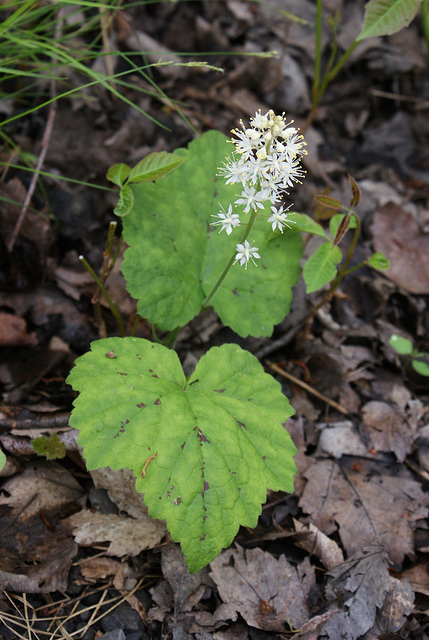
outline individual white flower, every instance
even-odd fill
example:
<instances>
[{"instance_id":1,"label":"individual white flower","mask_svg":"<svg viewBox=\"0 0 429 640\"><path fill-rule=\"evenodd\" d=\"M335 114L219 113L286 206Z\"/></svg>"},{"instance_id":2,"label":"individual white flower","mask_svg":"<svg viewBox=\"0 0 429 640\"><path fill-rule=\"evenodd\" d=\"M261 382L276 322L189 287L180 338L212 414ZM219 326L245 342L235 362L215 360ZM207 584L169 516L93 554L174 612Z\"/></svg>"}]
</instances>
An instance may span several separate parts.
<instances>
[{"instance_id":1,"label":"individual white flower","mask_svg":"<svg viewBox=\"0 0 429 640\"><path fill-rule=\"evenodd\" d=\"M236 255L234 264L239 261L241 266L245 265L245 269L247 269L248 262L251 260L256 267L255 258L260 258L260 256L257 252L259 248L253 247L246 239L243 244L240 243L236 245L237 254Z\"/></svg>"},{"instance_id":2,"label":"individual white flower","mask_svg":"<svg viewBox=\"0 0 429 640\"><path fill-rule=\"evenodd\" d=\"M259 148L260 144L256 141L252 140L248 135L246 131L237 129L232 131L236 137L233 141L236 146L236 150L243 156L244 160L246 160L253 155L253 151L255 148Z\"/></svg>"},{"instance_id":3,"label":"individual white flower","mask_svg":"<svg viewBox=\"0 0 429 640\"><path fill-rule=\"evenodd\" d=\"M267 194L265 190L256 191L255 187L251 186L250 187L246 184L243 189L242 193L242 197L236 200L235 203L237 205L241 205L245 206L244 213L249 213L251 207L255 212L257 208L263 209L264 207L263 202L267 200Z\"/></svg>"},{"instance_id":4,"label":"individual white flower","mask_svg":"<svg viewBox=\"0 0 429 640\"><path fill-rule=\"evenodd\" d=\"M225 229L228 236L232 231L233 227L240 226L240 219L238 214L232 213L232 206L230 203L226 213L221 204L222 212L212 217L219 217L219 220L211 223L214 226L218 225L222 225L219 233Z\"/></svg>"},{"instance_id":5,"label":"individual white flower","mask_svg":"<svg viewBox=\"0 0 429 640\"><path fill-rule=\"evenodd\" d=\"M279 179L276 175L270 174L272 175L268 175L266 179L261 181L261 188L266 191L267 195L267 200L271 201L273 204L280 199L279 189L283 186L279 183Z\"/></svg>"},{"instance_id":6,"label":"individual white flower","mask_svg":"<svg viewBox=\"0 0 429 640\"><path fill-rule=\"evenodd\" d=\"M295 221L288 220L287 215L284 211L281 205L278 210L275 206L271 206L272 215L268 218L268 222L272 224L272 228L273 232L277 227L283 234L283 227L285 226L291 229L290 225L295 223Z\"/></svg>"}]
</instances>

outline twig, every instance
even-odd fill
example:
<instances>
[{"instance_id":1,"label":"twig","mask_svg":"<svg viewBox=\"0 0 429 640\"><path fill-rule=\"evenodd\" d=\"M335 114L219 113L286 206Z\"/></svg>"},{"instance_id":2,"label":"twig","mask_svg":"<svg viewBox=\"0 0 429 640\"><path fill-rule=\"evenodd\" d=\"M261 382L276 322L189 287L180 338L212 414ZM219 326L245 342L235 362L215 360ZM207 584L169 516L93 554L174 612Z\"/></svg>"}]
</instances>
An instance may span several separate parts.
<instances>
[{"instance_id":1,"label":"twig","mask_svg":"<svg viewBox=\"0 0 429 640\"><path fill-rule=\"evenodd\" d=\"M42 140L42 147L32 179L29 187L21 210L7 246L8 252L12 252L17 238L19 234L32 198L45 158L49 145L50 139L52 132L57 109L55 86L55 81L51 79L51 97L52 101L50 104L48 116Z\"/></svg>"},{"instance_id":2,"label":"twig","mask_svg":"<svg viewBox=\"0 0 429 640\"><path fill-rule=\"evenodd\" d=\"M350 415L348 411L338 403L323 395L306 383L300 380L277 365L268 361L267 362L268 366L281 375L292 381L295 384L301 387L310 393L328 404L333 408L342 413L346 415Z\"/></svg>"},{"instance_id":3,"label":"twig","mask_svg":"<svg viewBox=\"0 0 429 640\"><path fill-rule=\"evenodd\" d=\"M11 429L26 430L35 428L39 429L60 428L68 426L70 415L68 412L62 412L57 414L52 414L38 418L37 416L33 418L0 418L0 433Z\"/></svg>"}]
</instances>

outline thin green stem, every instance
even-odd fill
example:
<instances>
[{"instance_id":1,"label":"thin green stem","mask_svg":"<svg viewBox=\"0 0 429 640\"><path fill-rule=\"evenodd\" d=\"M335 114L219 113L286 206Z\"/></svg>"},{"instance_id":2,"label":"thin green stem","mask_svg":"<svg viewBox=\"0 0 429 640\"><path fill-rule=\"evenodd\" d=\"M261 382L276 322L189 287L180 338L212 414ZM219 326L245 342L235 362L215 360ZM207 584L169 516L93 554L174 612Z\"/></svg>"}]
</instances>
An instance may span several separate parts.
<instances>
[{"instance_id":1,"label":"thin green stem","mask_svg":"<svg viewBox=\"0 0 429 640\"><path fill-rule=\"evenodd\" d=\"M312 108L315 109L318 105L324 94L328 86L332 81L338 74L344 65L347 60L353 52L359 43L360 42L354 41L350 46L344 53L340 58L336 64L331 70L326 72L320 85L317 94L313 98Z\"/></svg>"},{"instance_id":2,"label":"thin green stem","mask_svg":"<svg viewBox=\"0 0 429 640\"><path fill-rule=\"evenodd\" d=\"M231 256L226 265L215 284L209 293L206 297L202 304L202 309L207 308L211 300L217 291L229 272L235 261L235 257L237 252L235 247ZM257 212L253 211L250 217L249 221L243 234L240 241L241 245L247 239L253 226L254 222L256 218Z\"/></svg>"},{"instance_id":3,"label":"thin green stem","mask_svg":"<svg viewBox=\"0 0 429 640\"><path fill-rule=\"evenodd\" d=\"M170 349L173 348L174 343L181 328L182 327L176 327L175 329L171 331L168 335L163 341L164 346L165 346Z\"/></svg>"},{"instance_id":4,"label":"thin green stem","mask_svg":"<svg viewBox=\"0 0 429 640\"><path fill-rule=\"evenodd\" d=\"M105 287L98 276L94 271L84 256L80 256L79 259L83 265L87 270L99 288L99 289L105 298L111 311L117 322L119 329L122 338L125 334L123 320L117 304L112 300Z\"/></svg>"},{"instance_id":5,"label":"thin green stem","mask_svg":"<svg viewBox=\"0 0 429 640\"><path fill-rule=\"evenodd\" d=\"M316 95L318 94L320 82L321 67L322 49L322 0L317 0L316 15L315 44L315 54L314 73L312 91L313 100Z\"/></svg>"},{"instance_id":6,"label":"thin green stem","mask_svg":"<svg viewBox=\"0 0 429 640\"><path fill-rule=\"evenodd\" d=\"M335 279L331 283L330 288L330 292L333 292L338 286L348 272L347 269L349 264L351 260L359 238L361 229L361 224L358 216L353 212L354 217L356 221L356 226L354 231L354 235L351 243L346 255L344 262Z\"/></svg>"}]
</instances>

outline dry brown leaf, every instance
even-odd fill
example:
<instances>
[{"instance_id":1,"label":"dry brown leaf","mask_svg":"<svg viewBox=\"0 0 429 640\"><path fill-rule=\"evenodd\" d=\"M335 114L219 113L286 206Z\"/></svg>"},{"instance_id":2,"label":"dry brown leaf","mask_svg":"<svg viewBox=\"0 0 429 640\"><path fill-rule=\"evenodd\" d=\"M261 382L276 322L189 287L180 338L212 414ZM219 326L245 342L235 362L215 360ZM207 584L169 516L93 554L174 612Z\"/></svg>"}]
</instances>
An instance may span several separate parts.
<instances>
[{"instance_id":1,"label":"dry brown leaf","mask_svg":"<svg viewBox=\"0 0 429 640\"><path fill-rule=\"evenodd\" d=\"M408 420L406 415L396 407L385 402L377 401L370 401L362 409L362 432L367 441L369 447L377 451L393 452L399 461L403 462L407 456L411 451L417 428L417 423Z\"/></svg>"},{"instance_id":2,"label":"dry brown leaf","mask_svg":"<svg viewBox=\"0 0 429 640\"><path fill-rule=\"evenodd\" d=\"M1 561L0 588L20 592L43 593L67 589L68 573L73 559L77 552L67 521L62 519L65 511L78 509L83 499L82 489L67 470L59 464L39 461L28 465L24 472L7 480L3 485L4 492L0 497L0 504L4 508L0 523L0 555Z\"/></svg>"},{"instance_id":3,"label":"dry brown leaf","mask_svg":"<svg viewBox=\"0 0 429 640\"><path fill-rule=\"evenodd\" d=\"M301 539L296 543L299 547L316 556L323 564L325 568L329 570L342 563L344 560L343 552L335 541L324 534L312 523L307 526L301 524L298 520L294 519L294 525L297 533L307 533L306 537Z\"/></svg>"},{"instance_id":4,"label":"dry brown leaf","mask_svg":"<svg viewBox=\"0 0 429 640\"><path fill-rule=\"evenodd\" d=\"M83 501L83 493L82 488L74 478L62 465L53 462L47 463L44 459L27 465L22 474L13 477L2 485L3 492L0 496L0 505L4 505L12 509L11 516L21 522L25 522L35 517L39 517L40 512L45 512L62 507L67 503Z\"/></svg>"},{"instance_id":5,"label":"dry brown leaf","mask_svg":"<svg viewBox=\"0 0 429 640\"><path fill-rule=\"evenodd\" d=\"M297 629L308 621L309 615L307 604L308 592L314 587L314 570L307 559L296 569L282 556L277 560L269 553L258 548L244 550L236 544L236 549L231 548L221 553L210 565L210 576L217 585L220 597L227 606L228 616L233 611L239 612L250 626L266 630L281 632L290 630L290 625Z\"/></svg>"},{"instance_id":6,"label":"dry brown leaf","mask_svg":"<svg viewBox=\"0 0 429 640\"><path fill-rule=\"evenodd\" d=\"M383 273L396 283L411 293L418 294L429 294L429 234L423 232L413 214L395 203L388 203L379 209L375 214L371 230L373 237L373 242L375 250L383 253L390 261L390 268Z\"/></svg>"},{"instance_id":7,"label":"dry brown leaf","mask_svg":"<svg viewBox=\"0 0 429 640\"><path fill-rule=\"evenodd\" d=\"M382 632L396 632L404 625L405 617L413 610L414 596L407 582L401 582L389 575L387 559L383 547L378 544L370 544L351 556L343 563L329 572L325 595L328 600L343 607L323 628L322 637L331 640L356 640L364 636L366 640L374 640L381 637Z\"/></svg>"},{"instance_id":8,"label":"dry brown leaf","mask_svg":"<svg viewBox=\"0 0 429 640\"><path fill-rule=\"evenodd\" d=\"M162 522L150 519L148 515L136 519L114 514L105 514L84 510L68 518L73 529L73 534L77 543L83 545L92 545L103 542L110 542L105 552L109 555L121 557L138 555L143 549L152 549L159 545L166 534L165 526Z\"/></svg>"},{"instance_id":9,"label":"dry brown leaf","mask_svg":"<svg viewBox=\"0 0 429 640\"><path fill-rule=\"evenodd\" d=\"M107 490L109 497L120 510L137 519L141 517L146 518L148 513L148 509L144 503L144 494L138 493L135 489L135 477L129 469L113 470L108 467L90 471L91 476L97 488Z\"/></svg>"},{"instance_id":10,"label":"dry brown leaf","mask_svg":"<svg viewBox=\"0 0 429 640\"><path fill-rule=\"evenodd\" d=\"M111 558L99 557L91 557L80 563L80 571L83 578L89 583L95 583L99 580L103 580L110 576L117 576L118 574L124 576L124 570L129 568L127 566L120 562Z\"/></svg>"},{"instance_id":11,"label":"dry brown leaf","mask_svg":"<svg viewBox=\"0 0 429 640\"><path fill-rule=\"evenodd\" d=\"M365 457L368 456L367 448L362 441L354 425L351 421L343 421L331 424L321 423L317 424L317 428L321 430L316 453L319 456L328 455L336 458L340 458L344 455L349 455Z\"/></svg>"},{"instance_id":12,"label":"dry brown leaf","mask_svg":"<svg viewBox=\"0 0 429 640\"><path fill-rule=\"evenodd\" d=\"M190 574L186 565L185 558L178 545L174 544L170 544L163 547L161 551L162 555L162 560L161 564L163 576L169 583L173 591L174 601L174 614L176 615L180 612L191 611L193 608L201 599L208 586L215 587L209 576L208 566L194 574Z\"/></svg>"},{"instance_id":13,"label":"dry brown leaf","mask_svg":"<svg viewBox=\"0 0 429 640\"><path fill-rule=\"evenodd\" d=\"M413 591L429 596L429 559L427 556L423 558L414 566L401 573L401 577L408 580Z\"/></svg>"},{"instance_id":14,"label":"dry brown leaf","mask_svg":"<svg viewBox=\"0 0 429 640\"><path fill-rule=\"evenodd\" d=\"M410 586L407 581L401 581L389 575L389 587L381 611L378 611L374 627L365 635L365 640L379 640L384 637L388 638L391 636L396 637L394 633L400 631L406 622L406 617L414 610L414 594Z\"/></svg>"},{"instance_id":15,"label":"dry brown leaf","mask_svg":"<svg viewBox=\"0 0 429 640\"><path fill-rule=\"evenodd\" d=\"M321 460L309 468L304 475L308 481L299 503L302 509L311 515L314 524L328 535L338 530L347 554L353 554L379 536L383 536L384 543L390 560L396 568L400 570L405 555L413 555L414 551L413 530L417 519L427 517L428 512L429 496L423 492L420 485L404 470L401 477L385 475L371 475L363 470L359 472L343 468L339 462L328 460Z\"/></svg>"},{"instance_id":16,"label":"dry brown leaf","mask_svg":"<svg viewBox=\"0 0 429 640\"><path fill-rule=\"evenodd\" d=\"M26 324L24 319L14 315L13 314L0 311L0 346L34 345L38 343L35 332L27 333Z\"/></svg>"}]
</instances>

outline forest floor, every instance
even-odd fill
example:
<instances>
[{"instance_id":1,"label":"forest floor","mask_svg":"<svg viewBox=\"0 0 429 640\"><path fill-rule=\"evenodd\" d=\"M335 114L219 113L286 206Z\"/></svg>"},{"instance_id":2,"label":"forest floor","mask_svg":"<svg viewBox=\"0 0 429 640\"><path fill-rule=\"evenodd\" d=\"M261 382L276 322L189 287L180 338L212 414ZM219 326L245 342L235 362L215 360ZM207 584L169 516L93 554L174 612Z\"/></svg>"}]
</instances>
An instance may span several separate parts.
<instances>
[{"instance_id":1,"label":"forest floor","mask_svg":"<svg viewBox=\"0 0 429 640\"><path fill-rule=\"evenodd\" d=\"M152 93L126 92L150 118L96 86L58 101L43 168L49 175L41 178L12 251L6 249L17 221L32 175L17 168L4 169L0 186L0 388L0 444L8 459L0 484L0 638L112 640L162 638L177 640L267 640L271 638L425 640L429 639L429 378L419 375L388 343L393 333L409 338L418 351L429 351L429 80L427 52L418 19L394 36L364 40L328 88L316 112L309 120L314 59L315 3L310 0L271 0L261 4L228 0L224 2L167 2L130 6L117 15L111 31L111 49L146 51L143 61L178 60L177 52L190 52L183 60L203 60L225 71L169 65L152 68L146 85L140 75L131 80ZM170 542L164 524L150 522L126 472L87 471L74 430L67 426L75 395L65 381L75 361L100 334L91 302L97 286L78 258L83 254L97 272L101 268L108 228L118 196L104 177L112 163L133 164L151 152L185 147L199 133L215 128L226 134L256 113L270 109L287 114L304 133L308 154L303 161L307 177L293 191L294 210L317 216L320 212L314 196L325 192L347 204L350 200L349 173L359 185L362 233L351 264L358 264L376 250L385 253L392 265L384 273L364 267L349 275L326 304L316 307L326 291L305 296L303 282L296 286L292 311L270 338L243 339L223 327L213 312L203 315L178 337L177 350L182 361L195 362L211 346L233 341L250 350L279 381L296 412L286 425L298 449L294 495L269 492L256 529L241 528L232 546L196 575L188 574L179 546ZM20 149L39 157L50 108L46 107L9 123L5 131ZM344 51L361 29L364 1L328 0L327 17L339 8L338 47ZM127 294L119 263L105 284L130 328L135 320L135 301ZM31 438L58 433L68 455L52 462L34 454ZM102 317L108 335L119 335L115 320L104 302ZM326 63L333 40L326 20L323 36ZM136 335L151 339L150 326L140 321ZM1 104L8 116L24 109L20 104ZM246 54L276 50L278 57L256 57ZM1 160L14 164L4 148ZM91 183L99 188L67 181L63 178ZM122 61L112 54L110 62L117 67ZM292 22L285 12L301 17Z\"/></svg>"}]
</instances>

